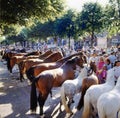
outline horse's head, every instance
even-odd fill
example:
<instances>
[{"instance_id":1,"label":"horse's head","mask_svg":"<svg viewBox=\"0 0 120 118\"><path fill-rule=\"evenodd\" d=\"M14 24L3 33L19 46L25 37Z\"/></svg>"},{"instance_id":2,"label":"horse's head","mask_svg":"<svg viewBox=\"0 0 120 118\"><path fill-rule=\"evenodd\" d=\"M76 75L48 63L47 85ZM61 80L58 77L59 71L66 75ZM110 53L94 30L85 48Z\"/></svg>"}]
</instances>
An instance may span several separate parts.
<instances>
[{"instance_id":1,"label":"horse's head","mask_svg":"<svg viewBox=\"0 0 120 118\"><path fill-rule=\"evenodd\" d=\"M82 68L85 66L83 66L86 62L84 56L77 56L76 59L76 64Z\"/></svg>"},{"instance_id":2,"label":"horse's head","mask_svg":"<svg viewBox=\"0 0 120 118\"><path fill-rule=\"evenodd\" d=\"M97 68L97 67L94 61L91 61L90 64L90 70L89 75L91 75L94 71L96 74Z\"/></svg>"},{"instance_id":3,"label":"horse's head","mask_svg":"<svg viewBox=\"0 0 120 118\"><path fill-rule=\"evenodd\" d=\"M82 69L81 67L79 70L75 71L75 74L78 74L78 78L81 78L79 79L89 76L89 72L91 68L90 69L90 65L86 64L84 64ZM77 71L78 71L78 72L77 73Z\"/></svg>"},{"instance_id":4,"label":"horse's head","mask_svg":"<svg viewBox=\"0 0 120 118\"><path fill-rule=\"evenodd\" d=\"M82 70L81 68L81 73L85 75L85 76L89 76L90 74L90 72L91 68L89 64L84 64L84 68Z\"/></svg>"},{"instance_id":5,"label":"horse's head","mask_svg":"<svg viewBox=\"0 0 120 118\"><path fill-rule=\"evenodd\" d=\"M120 74L120 70L117 69L119 68L114 67L112 68L107 71L107 75L106 80L108 82L114 82L116 84L118 77L116 74L116 73L118 70Z\"/></svg>"}]
</instances>

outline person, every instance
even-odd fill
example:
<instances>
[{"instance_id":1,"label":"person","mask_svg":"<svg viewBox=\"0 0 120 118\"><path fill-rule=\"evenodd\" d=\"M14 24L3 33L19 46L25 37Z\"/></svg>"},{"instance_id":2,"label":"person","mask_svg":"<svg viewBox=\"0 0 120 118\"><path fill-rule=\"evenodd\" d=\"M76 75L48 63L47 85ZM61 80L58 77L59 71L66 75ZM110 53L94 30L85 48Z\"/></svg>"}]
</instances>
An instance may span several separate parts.
<instances>
[{"instance_id":1,"label":"person","mask_svg":"<svg viewBox=\"0 0 120 118\"><path fill-rule=\"evenodd\" d=\"M120 75L120 60L116 60L118 61L115 61L114 68L116 68L115 74L116 82L117 80Z\"/></svg>"},{"instance_id":2,"label":"person","mask_svg":"<svg viewBox=\"0 0 120 118\"><path fill-rule=\"evenodd\" d=\"M106 58L105 61L105 65L103 65L107 68L105 69L108 70L112 68L112 66L109 58Z\"/></svg>"},{"instance_id":3,"label":"person","mask_svg":"<svg viewBox=\"0 0 120 118\"><path fill-rule=\"evenodd\" d=\"M107 57L109 58L112 65L112 68L114 64L117 59L117 58L114 53L113 50L110 55Z\"/></svg>"},{"instance_id":4,"label":"person","mask_svg":"<svg viewBox=\"0 0 120 118\"><path fill-rule=\"evenodd\" d=\"M104 58L103 56L100 56L99 61L97 65L97 72L96 73L99 80L100 85L101 84L105 82L106 74L106 67L103 65L105 65Z\"/></svg>"},{"instance_id":5,"label":"person","mask_svg":"<svg viewBox=\"0 0 120 118\"><path fill-rule=\"evenodd\" d=\"M93 63L94 61L97 66L99 58L100 57L98 57L96 52L95 51L91 53L91 55L88 60L89 64L92 60Z\"/></svg>"}]
</instances>

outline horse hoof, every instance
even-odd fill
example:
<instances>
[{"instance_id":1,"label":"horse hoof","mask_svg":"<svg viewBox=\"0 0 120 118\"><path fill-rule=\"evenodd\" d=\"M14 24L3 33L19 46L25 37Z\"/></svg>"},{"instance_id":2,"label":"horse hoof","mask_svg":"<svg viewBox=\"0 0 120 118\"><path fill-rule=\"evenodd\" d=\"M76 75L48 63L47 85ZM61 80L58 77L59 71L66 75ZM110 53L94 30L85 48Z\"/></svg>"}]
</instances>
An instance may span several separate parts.
<instances>
[{"instance_id":1,"label":"horse hoof","mask_svg":"<svg viewBox=\"0 0 120 118\"><path fill-rule=\"evenodd\" d=\"M65 117L65 118L69 118L73 115L72 111L71 113L67 113Z\"/></svg>"},{"instance_id":2,"label":"horse hoof","mask_svg":"<svg viewBox=\"0 0 120 118\"><path fill-rule=\"evenodd\" d=\"M43 115L40 115L40 118L45 118L45 114L41 114Z\"/></svg>"},{"instance_id":3,"label":"horse hoof","mask_svg":"<svg viewBox=\"0 0 120 118\"><path fill-rule=\"evenodd\" d=\"M31 110L30 113L32 114L36 114L36 110Z\"/></svg>"}]
</instances>

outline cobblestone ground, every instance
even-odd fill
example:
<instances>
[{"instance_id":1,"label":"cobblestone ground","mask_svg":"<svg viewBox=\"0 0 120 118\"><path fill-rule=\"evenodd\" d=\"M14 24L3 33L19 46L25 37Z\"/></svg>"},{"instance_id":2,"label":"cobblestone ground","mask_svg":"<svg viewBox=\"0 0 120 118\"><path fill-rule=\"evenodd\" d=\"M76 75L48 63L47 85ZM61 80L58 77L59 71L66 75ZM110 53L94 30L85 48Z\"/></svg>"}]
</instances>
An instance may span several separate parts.
<instances>
[{"instance_id":1,"label":"cobblestone ground","mask_svg":"<svg viewBox=\"0 0 120 118\"><path fill-rule=\"evenodd\" d=\"M12 76L7 69L5 62L2 62L0 58L0 118L39 118L39 114L38 116L39 107L37 110L37 114L31 115L29 111L30 95L30 86L28 80L26 80L23 82L21 82L18 80L19 76L19 72L16 72L14 69ZM48 118L65 118L65 114L66 115L64 110L62 106L62 112L61 112L58 110L59 106L60 96L59 92L60 88L53 88L52 93L53 91L53 96L52 98L49 96L46 102L44 107L45 117ZM70 118L80 118L81 116L81 111L76 111L75 107L74 109L73 107L73 111L75 114ZM77 96L76 96L77 98L79 97Z\"/></svg>"}]
</instances>

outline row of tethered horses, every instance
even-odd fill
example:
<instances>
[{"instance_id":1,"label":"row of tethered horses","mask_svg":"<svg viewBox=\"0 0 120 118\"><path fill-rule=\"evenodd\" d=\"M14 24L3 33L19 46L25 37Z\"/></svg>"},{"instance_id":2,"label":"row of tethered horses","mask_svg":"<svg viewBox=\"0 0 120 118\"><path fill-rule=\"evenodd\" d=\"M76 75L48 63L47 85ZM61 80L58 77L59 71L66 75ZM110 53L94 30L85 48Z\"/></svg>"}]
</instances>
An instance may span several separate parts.
<instances>
[{"instance_id":1,"label":"row of tethered horses","mask_svg":"<svg viewBox=\"0 0 120 118\"><path fill-rule=\"evenodd\" d=\"M90 76L96 72L96 67L94 62L91 62L90 65L86 64L87 63L86 59L86 55L82 52L81 51L71 55L67 56L65 56L65 52L62 51L64 50L50 50L50 49L43 53L36 51L29 52L29 53L24 50L18 50L20 51L14 49L14 51L12 50L8 51L10 52L6 52L3 50L1 51L2 59L5 59L7 62L7 67L11 74L12 70L16 63L18 65L20 76L20 81L22 82L26 76L31 82L30 104L30 106L31 111L36 111L37 106L37 102L38 102L40 109L40 115L43 115L43 107L47 98L50 93L52 98L52 87L61 87L61 102L64 106L66 112L71 115L72 114L72 110L70 109L70 105L74 102L73 98L76 92L81 92L81 97L78 104L77 109L80 110L83 106L84 100L84 96L86 91L90 86L94 84L98 84L98 80L96 76ZM75 80L75 76L76 72L80 72L79 73L76 79ZM37 97L37 93L38 91L39 95ZM66 97L70 98L69 99L69 100L65 98ZM65 90L65 89L69 89L70 90ZM69 93L66 92L69 91ZM74 91L73 92L73 93L70 92ZM87 79L90 78L92 79Z\"/></svg>"}]
</instances>

